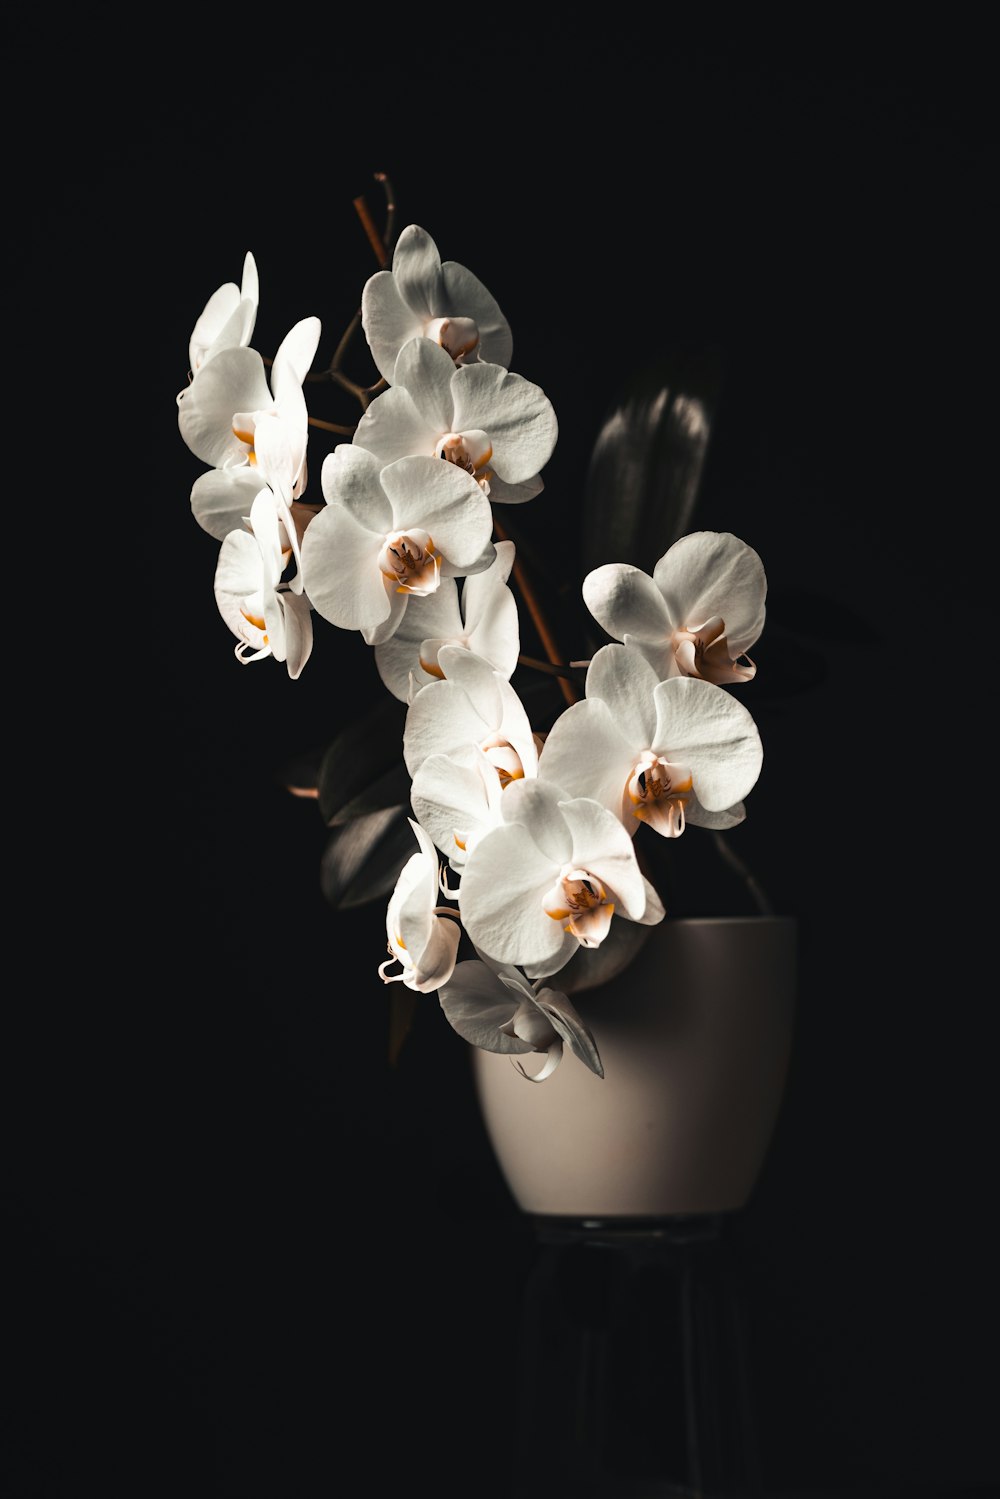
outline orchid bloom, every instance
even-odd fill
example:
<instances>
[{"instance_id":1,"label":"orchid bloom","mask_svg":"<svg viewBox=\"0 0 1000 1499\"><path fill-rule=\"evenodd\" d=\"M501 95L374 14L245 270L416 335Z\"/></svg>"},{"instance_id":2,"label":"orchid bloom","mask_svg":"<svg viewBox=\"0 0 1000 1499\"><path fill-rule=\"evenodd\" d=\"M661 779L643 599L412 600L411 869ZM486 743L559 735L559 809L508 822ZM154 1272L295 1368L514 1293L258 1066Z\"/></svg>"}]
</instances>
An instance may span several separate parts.
<instances>
[{"instance_id":1,"label":"orchid bloom","mask_svg":"<svg viewBox=\"0 0 1000 1499\"><path fill-rule=\"evenodd\" d=\"M237 638L235 654L242 665L271 656L286 663L290 678L298 678L311 652L313 636L309 600L280 585L288 557L276 498L266 486L256 494L249 516L251 529L230 531L221 545L214 581L215 600L225 622Z\"/></svg>"},{"instance_id":2,"label":"orchid bloom","mask_svg":"<svg viewBox=\"0 0 1000 1499\"><path fill-rule=\"evenodd\" d=\"M311 519L302 541L302 565L306 590L316 611L335 626L360 631L367 644L382 645L400 629L409 599L436 593L442 577L464 576L486 570L495 558L490 505L476 481L461 469L424 456L407 456L386 465L365 449L342 442L325 458L320 476L326 506Z\"/></svg>"},{"instance_id":3,"label":"orchid bloom","mask_svg":"<svg viewBox=\"0 0 1000 1499\"><path fill-rule=\"evenodd\" d=\"M597 1076L603 1078L604 1071L594 1038L566 995L528 980L513 964L495 964L484 958L457 963L449 980L439 988L438 998L445 1016L456 1032L472 1045L491 1052L509 1054L514 1065L529 1081L540 1082L554 1072L563 1057L564 1045ZM527 1053L543 1054L546 1060L539 1071L531 1075L517 1057Z\"/></svg>"},{"instance_id":4,"label":"orchid bloom","mask_svg":"<svg viewBox=\"0 0 1000 1499\"><path fill-rule=\"evenodd\" d=\"M718 685L745 683L755 677L756 666L745 657L762 633L765 617L766 577L761 560L754 549L729 532L698 531L678 539L658 561L651 576L631 564L608 563L590 572L583 582L583 601L602 628L617 641L634 645L644 654L661 679L678 675L700 678Z\"/></svg>"},{"instance_id":5,"label":"orchid bloom","mask_svg":"<svg viewBox=\"0 0 1000 1499\"><path fill-rule=\"evenodd\" d=\"M190 450L211 468L194 483L191 494L192 512L201 527L221 541L231 530L241 528L254 496L264 483L271 483L287 506L299 499L307 485L308 412L302 386L318 347L321 324L312 316L296 323L282 341L272 363L269 386L263 358L253 349L235 346L218 351L196 374L190 385L177 397L179 431ZM279 485L275 467L289 472ZM275 434L279 423L283 431L279 441ZM271 471L264 470L271 455Z\"/></svg>"},{"instance_id":6,"label":"orchid bloom","mask_svg":"<svg viewBox=\"0 0 1000 1499\"><path fill-rule=\"evenodd\" d=\"M216 289L206 303L194 326L189 341L189 369L192 376L221 349L249 345L255 326L259 300L259 281L255 259L249 251L245 254L240 287L233 282L225 283Z\"/></svg>"},{"instance_id":7,"label":"orchid bloom","mask_svg":"<svg viewBox=\"0 0 1000 1499\"><path fill-rule=\"evenodd\" d=\"M461 581L443 576L435 593L411 597L399 627L391 638L374 649L375 665L384 684L399 701L409 703L417 690L445 676L437 658L442 647L451 644L461 645L484 659L509 680L517 664L520 647L519 620L516 601L508 583L515 553L514 544L506 540L495 543L495 558L487 569Z\"/></svg>"},{"instance_id":8,"label":"orchid bloom","mask_svg":"<svg viewBox=\"0 0 1000 1499\"><path fill-rule=\"evenodd\" d=\"M412 777L410 799L413 812L454 871L461 871L480 838L502 821L501 801L504 785L495 765L478 746L470 745L452 754L433 753L422 761Z\"/></svg>"},{"instance_id":9,"label":"orchid bloom","mask_svg":"<svg viewBox=\"0 0 1000 1499\"><path fill-rule=\"evenodd\" d=\"M465 266L453 261L442 262L434 239L418 225L410 225L399 235L394 249L391 270L380 270L367 280L362 293L362 326L376 367L390 386L394 380L397 355L412 337L427 337L447 351L455 364L466 364L480 359L508 368L513 348L510 326L492 294Z\"/></svg>"},{"instance_id":10,"label":"orchid bloom","mask_svg":"<svg viewBox=\"0 0 1000 1499\"><path fill-rule=\"evenodd\" d=\"M387 906L386 927L390 957L381 964L378 971L384 983L401 982L408 988L421 993L436 990L450 978L454 968L461 931L458 911L451 907L437 905L439 883L438 856L432 840L419 824L409 819L419 847L402 868ZM399 972L389 972L396 963L399 967Z\"/></svg>"},{"instance_id":11,"label":"orchid bloom","mask_svg":"<svg viewBox=\"0 0 1000 1499\"><path fill-rule=\"evenodd\" d=\"M429 755L460 753L473 746L482 751L494 768L502 789L512 782L536 775L539 747L519 695L505 676L473 652L455 644L440 649L438 658L444 677L418 690L408 708L403 735L403 758L412 778Z\"/></svg>"},{"instance_id":12,"label":"orchid bloom","mask_svg":"<svg viewBox=\"0 0 1000 1499\"><path fill-rule=\"evenodd\" d=\"M447 351L428 337L414 337L404 344L396 360L391 388L376 397L361 417L352 440L386 462L416 452L457 464L475 477L493 502L521 503L542 490L540 471L552 455L557 436L557 422L551 402L538 386L494 363L456 364Z\"/></svg>"},{"instance_id":13,"label":"orchid bloom","mask_svg":"<svg viewBox=\"0 0 1000 1499\"><path fill-rule=\"evenodd\" d=\"M662 920L665 912L657 893L638 865L632 840L617 817L593 798L570 797L552 782L535 777L510 784L501 798L502 824L484 833L470 853L462 875L460 905L463 924L476 949L500 963L518 964L530 979L544 978L560 970L581 947L597 948L607 935L616 916L650 926Z\"/></svg>"},{"instance_id":14,"label":"orchid bloom","mask_svg":"<svg viewBox=\"0 0 1000 1499\"><path fill-rule=\"evenodd\" d=\"M539 775L558 784L567 795L593 797L617 815L633 837L642 822L664 837L680 837L687 822L721 831L744 820L743 798L759 778L763 753L759 732L750 713L726 690L696 678L676 677L660 680L641 652L632 645L608 644L596 653L587 671L585 699L565 709L548 732L539 763Z\"/></svg>"}]
</instances>

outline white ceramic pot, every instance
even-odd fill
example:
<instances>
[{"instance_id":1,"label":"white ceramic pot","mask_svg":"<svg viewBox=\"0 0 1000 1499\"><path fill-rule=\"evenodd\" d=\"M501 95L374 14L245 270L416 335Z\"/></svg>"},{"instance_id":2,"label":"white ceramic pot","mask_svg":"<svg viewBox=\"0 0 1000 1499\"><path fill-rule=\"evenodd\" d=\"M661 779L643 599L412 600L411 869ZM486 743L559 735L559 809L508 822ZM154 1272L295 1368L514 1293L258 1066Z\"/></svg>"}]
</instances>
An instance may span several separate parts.
<instances>
[{"instance_id":1,"label":"white ceramic pot","mask_svg":"<svg viewBox=\"0 0 1000 1499\"><path fill-rule=\"evenodd\" d=\"M720 1214L742 1208L752 1192L771 1139L785 1085L790 1053L797 978L797 928L793 917L763 916L664 919L628 969L609 983L573 996L573 1003L594 1034L606 1074L601 1079L567 1052L555 1073L537 1085L521 1077L508 1056L471 1048L475 1085L486 1129L503 1175L518 1206L530 1215L606 1219Z\"/></svg>"}]
</instances>

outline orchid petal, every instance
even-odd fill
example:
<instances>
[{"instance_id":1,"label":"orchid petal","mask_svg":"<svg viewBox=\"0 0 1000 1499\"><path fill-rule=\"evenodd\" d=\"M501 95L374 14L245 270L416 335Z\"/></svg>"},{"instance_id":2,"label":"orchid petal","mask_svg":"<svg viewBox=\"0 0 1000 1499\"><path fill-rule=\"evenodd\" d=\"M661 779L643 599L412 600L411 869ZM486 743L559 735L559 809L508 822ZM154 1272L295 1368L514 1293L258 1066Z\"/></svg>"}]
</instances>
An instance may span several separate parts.
<instances>
[{"instance_id":1,"label":"orchid petal","mask_svg":"<svg viewBox=\"0 0 1000 1499\"><path fill-rule=\"evenodd\" d=\"M441 263L444 303L434 309L437 316L450 314L471 317L476 322L479 332L478 357L482 360L509 368L514 342L508 322L495 298L469 269L453 260Z\"/></svg>"},{"instance_id":2,"label":"orchid petal","mask_svg":"<svg viewBox=\"0 0 1000 1499\"><path fill-rule=\"evenodd\" d=\"M200 369L178 403L178 425L181 436L194 455L214 468L245 461L246 447L233 433L233 413L270 408L273 404L261 356L250 348L232 347L220 351Z\"/></svg>"},{"instance_id":3,"label":"orchid petal","mask_svg":"<svg viewBox=\"0 0 1000 1499\"><path fill-rule=\"evenodd\" d=\"M654 693L658 680L656 673L642 653L623 644L610 644L599 649L589 664L586 681L586 695L588 699L600 699L605 702L624 736L638 748L651 747L656 740L656 711Z\"/></svg>"},{"instance_id":4,"label":"orchid petal","mask_svg":"<svg viewBox=\"0 0 1000 1499\"><path fill-rule=\"evenodd\" d=\"M532 1049L529 1043L503 1029L510 1021L518 1006L508 991L484 962L472 959L457 963L449 980L439 989L438 998L446 1017L453 1028L471 1044L481 1049L498 1053L526 1053Z\"/></svg>"},{"instance_id":5,"label":"orchid petal","mask_svg":"<svg viewBox=\"0 0 1000 1499\"><path fill-rule=\"evenodd\" d=\"M765 623L766 574L758 553L732 533L701 531L682 537L672 545L654 567L653 580L665 599L675 627L695 628L714 615L722 615L733 660L737 659L752 647L760 637Z\"/></svg>"},{"instance_id":6,"label":"orchid petal","mask_svg":"<svg viewBox=\"0 0 1000 1499\"><path fill-rule=\"evenodd\" d=\"M562 788L544 783L537 779L527 779L514 783L506 788L501 805L505 822L524 825L530 832L531 840L549 862L550 872L556 871L573 858L573 838L561 805L564 795ZM550 873L550 877L543 882L547 888L555 874Z\"/></svg>"},{"instance_id":7,"label":"orchid petal","mask_svg":"<svg viewBox=\"0 0 1000 1499\"><path fill-rule=\"evenodd\" d=\"M566 995L550 988L541 988L536 997L536 1003L577 1058L599 1077L604 1077L604 1070L595 1041L590 1031Z\"/></svg>"},{"instance_id":8,"label":"orchid petal","mask_svg":"<svg viewBox=\"0 0 1000 1499\"><path fill-rule=\"evenodd\" d=\"M732 694L720 687L697 678L675 677L657 684L654 695L658 714L654 748L660 755L691 768L695 795L708 813L726 810L746 796L756 782L762 766L763 749L758 728L751 714Z\"/></svg>"},{"instance_id":9,"label":"orchid petal","mask_svg":"<svg viewBox=\"0 0 1000 1499\"><path fill-rule=\"evenodd\" d=\"M333 503L318 513L307 528L301 547L301 561L305 590L316 611L329 622L342 628L370 631L390 620L392 609L385 580L379 571L377 561L381 538L368 529L343 504Z\"/></svg>"},{"instance_id":10,"label":"orchid petal","mask_svg":"<svg viewBox=\"0 0 1000 1499\"><path fill-rule=\"evenodd\" d=\"M407 304L424 319L430 319L452 310L444 304L441 258L433 238L418 225L412 224L403 229L397 239L392 258L392 273L401 295Z\"/></svg>"},{"instance_id":11,"label":"orchid petal","mask_svg":"<svg viewBox=\"0 0 1000 1499\"><path fill-rule=\"evenodd\" d=\"M411 787L411 806L416 817L453 868L461 868L467 860L468 854L485 832L501 823L500 800L503 793L496 773L481 751L474 749L462 754L433 754L424 759L413 775Z\"/></svg>"},{"instance_id":12,"label":"orchid petal","mask_svg":"<svg viewBox=\"0 0 1000 1499\"><path fill-rule=\"evenodd\" d=\"M519 504L535 498L544 488L543 482L539 474L519 484L510 484L495 475L489 480L489 497L492 503Z\"/></svg>"},{"instance_id":13,"label":"orchid petal","mask_svg":"<svg viewBox=\"0 0 1000 1499\"><path fill-rule=\"evenodd\" d=\"M577 946L576 939L567 934L562 924L548 917L542 907L542 897L553 877L553 863L536 845L528 829L516 824L504 824L485 833L469 856L462 876L461 903L462 919L471 941L501 962L518 963L528 960L543 965L560 966ZM503 802L516 786L504 791Z\"/></svg>"},{"instance_id":14,"label":"orchid petal","mask_svg":"<svg viewBox=\"0 0 1000 1499\"><path fill-rule=\"evenodd\" d=\"M321 489L327 504L336 503L344 507L362 525L381 539L393 526L393 508L380 482L382 464L376 456L350 443L340 443L325 457L321 470Z\"/></svg>"},{"instance_id":15,"label":"orchid petal","mask_svg":"<svg viewBox=\"0 0 1000 1499\"><path fill-rule=\"evenodd\" d=\"M442 430L449 430L450 424L440 427L428 420L410 391L397 385L384 391L373 400L358 422L352 441L356 445L375 455L385 464L413 454L433 455L434 447ZM433 347L429 340L414 338L411 343ZM454 367L450 357L439 349L452 371Z\"/></svg>"},{"instance_id":16,"label":"orchid petal","mask_svg":"<svg viewBox=\"0 0 1000 1499\"><path fill-rule=\"evenodd\" d=\"M190 500L193 515L202 529L221 542L231 530L246 530L245 519L257 494L265 485L265 481L258 471L249 465L231 469L209 469L196 480L192 488Z\"/></svg>"},{"instance_id":17,"label":"orchid petal","mask_svg":"<svg viewBox=\"0 0 1000 1499\"><path fill-rule=\"evenodd\" d=\"M620 819L626 786L635 758L634 747L625 736L606 703L596 698L581 701L564 709L547 734L538 762L538 777L559 786L567 797L588 797L600 802Z\"/></svg>"},{"instance_id":18,"label":"orchid petal","mask_svg":"<svg viewBox=\"0 0 1000 1499\"><path fill-rule=\"evenodd\" d=\"M546 1061L537 1073L529 1073L521 1061L516 1058L512 1058L512 1063L527 1080L534 1083L541 1083L555 1071L561 1061L563 1053L563 1041L558 1038L551 1043L546 1052Z\"/></svg>"},{"instance_id":19,"label":"orchid petal","mask_svg":"<svg viewBox=\"0 0 1000 1499\"><path fill-rule=\"evenodd\" d=\"M483 429L488 433L493 449L491 466L503 480L514 485L529 480L549 461L556 444L558 429L554 408L542 388L497 364L479 363L464 366L455 371L453 380L454 406L454 430Z\"/></svg>"},{"instance_id":20,"label":"orchid petal","mask_svg":"<svg viewBox=\"0 0 1000 1499\"><path fill-rule=\"evenodd\" d=\"M492 513L488 501L474 478L456 466L431 457L412 455L394 461L381 469L380 482L392 506L394 528L405 529L419 526L430 534L438 550L454 565L460 568L481 560L484 548L491 547Z\"/></svg>"},{"instance_id":21,"label":"orchid petal","mask_svg":"<svg viewBox=\"0 0 1000 1499\"><path fill-rule=\"evenodd\" d=\"M595 569L585 577L582 588L583 599L589 611L607 633L620 642L628 633L644 644L658 643L669 636L674 624L662 594L650 576L631 564L609 563Z\"/></svg>"},{"instance_id":22,"label":"orchid petal","mask_svg":"<svg viewBox=\"0 0 1000 1499\"><path fill-rule=\"evenodd\" d=\"M576 798L562 802L560 806L573 840L573 860L585 863L588 871L599 879L608 891L613 894L622 913L635 921L641 919L645 910L647 898L646 883L637 863L632 840L619 818L598 802L589 798Z\"/></svg>"},{"instance_id":23,"label":"orchid petal","mask_svg":"<svg viewBox=\"0 0 1000 1499\"><path fill-rule=\"evenodd\" d=\"M396 361L392 383L394 387L404 387L432 435L428 452L432 452L437 439L443 434L456 429L454 386L456 367L450 355L430 338L413 338L402 347ZM382 398L380 397L368 409L367 415ZM466 422L461 426L474 426L479 424Z\"/></svg>"}]
</instances>

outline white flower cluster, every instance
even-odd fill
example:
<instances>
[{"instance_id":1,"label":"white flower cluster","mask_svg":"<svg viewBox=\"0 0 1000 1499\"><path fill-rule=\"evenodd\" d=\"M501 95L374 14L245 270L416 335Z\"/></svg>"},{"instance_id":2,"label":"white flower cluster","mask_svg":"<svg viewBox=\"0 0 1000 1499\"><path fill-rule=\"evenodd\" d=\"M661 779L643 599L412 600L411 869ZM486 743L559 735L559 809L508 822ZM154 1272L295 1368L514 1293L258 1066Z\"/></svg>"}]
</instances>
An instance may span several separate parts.
<instances>
[{"instance_id":1,"label":"white flower cluster","mask_svg":"<svg viewBox=\"0 0 1000 1499\"><path fill-rule=\"evenodd\" d=\"M191 504L198 523L221 543L214 590L242 663L273 656L296 678L312 654L313 614L366 640L384 685L407 708L401 751L410 780L414 852L402 869L386 910L389 957L378 970L384 980L438 995L450 1024L471 1043L496 1052L544 1054L535 1082L552 1073L565 1047L600 1076L603 1067L592 1037L567 995L547 986L581 949L598 949L621 924L648 927L664 919L664 906L635 855L638 830L676 839L688 823L717 830L736 826L761 769L762 745L754 719L727 688L753 678L748 655L764 625L766 578L757 553L732 533L694 532L670 545L650 575L629 564L608 562L583 579L583 602L609 639L587 664L584 696L564 709L544 736L535 732L512 680L520 651L519 611L510 584L515 544L494 538L494 508L537 498L558 435L555 412L543 390L510 369L514 340L497 301L465 266L444 260L426 230L410 224L395 243L390 268L373 273L362 291L361 324L382 385L353 430L322 462L322 506L305 504L309 419L303 390L322 332L314 316L292 326L268 368L252 347L259 292L255 259L247 254L240 287L228 282L209 299L190 336L190 379L177 398L180 434L207 469L192 487ZM476 957L458 961L462 933Z\"/></svg>"}]
</instances>

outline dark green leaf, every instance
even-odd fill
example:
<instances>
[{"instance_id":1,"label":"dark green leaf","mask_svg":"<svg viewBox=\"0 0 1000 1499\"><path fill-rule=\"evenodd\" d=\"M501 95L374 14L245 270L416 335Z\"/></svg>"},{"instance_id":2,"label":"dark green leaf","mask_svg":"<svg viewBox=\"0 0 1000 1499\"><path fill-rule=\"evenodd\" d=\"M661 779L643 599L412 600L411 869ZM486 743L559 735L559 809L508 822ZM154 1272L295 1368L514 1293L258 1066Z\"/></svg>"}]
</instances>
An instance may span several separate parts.
<instances>
[{"instance_id":1,"label":"dark green leaf","mask_svg":"<svg viewBox=\"0 0 1000 1499\"><path fill-rule=\"evenodd\" d=\"M381 775L338 811L332 820L332 826L339 826L356 818L393 807L410 804L411 780L400 751L399 763Z\"/></svg>"},{"instance_id":2,"label":"dark green leaf","mask_svg":"<svg viewBox=\"0 0 1000 1499\"><path fill-rule=\"evenodd\" d=\"M322 856L320 868L321 889L330 906L342 910L362 905L391 893L402 868L411 855L420 850L409 821L409 807L397 806L360 816L334 829Z\"/></svg>"},{"instance_id":3,"label":"dark green leaf","mask_svg":"<svg viewBox=\"0 0 1000 1499\"><path fill-rule=\"evenodd\" d=\"M322 758L318 778L320 812L325 822L331 826L344 820L345 810L384 776L398 770L402 757L402 739L407 706L388 693L364 716L354 720L334 738Z\"/></svg>"},{"instance_id":4,"label":"dark green leaf","mask_svg":"<svg viewBox=\"0 0 1000 1499\"><path fill-rule=\"evenodd\" d=\"M584 573L608 562L626 562L649 572L672 543L688 532L696 503L714 417L719 380L715 358L678 352L637 373L603 423L592 453L584 492L581 544Z\"/></svg>"}]
</instances>

